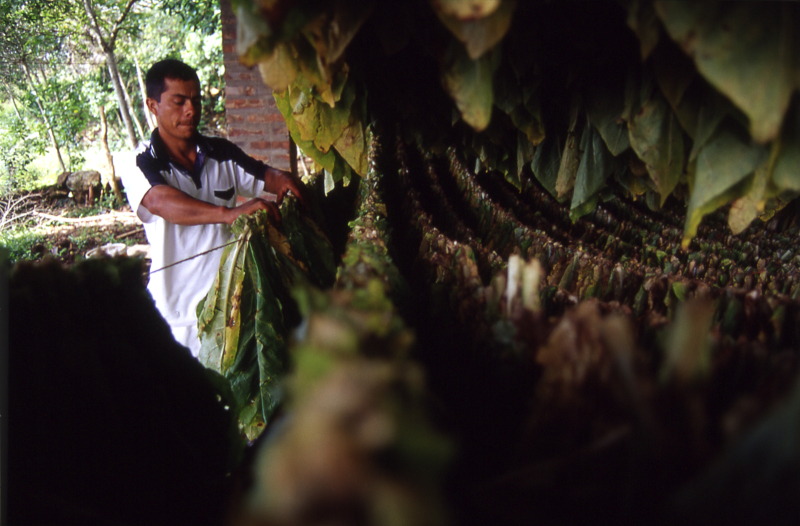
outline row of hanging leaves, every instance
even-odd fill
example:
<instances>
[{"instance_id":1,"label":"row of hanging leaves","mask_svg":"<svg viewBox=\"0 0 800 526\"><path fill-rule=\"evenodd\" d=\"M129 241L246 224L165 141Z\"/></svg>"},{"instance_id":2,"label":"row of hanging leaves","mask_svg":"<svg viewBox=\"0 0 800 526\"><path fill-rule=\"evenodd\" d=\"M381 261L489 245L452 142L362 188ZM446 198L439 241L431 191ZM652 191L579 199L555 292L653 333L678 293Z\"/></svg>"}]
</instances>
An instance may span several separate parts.
<instances>
[{"instance_id":1,"label":"row of hanging leaves","mask_svg":"<svg viewBox=\"0 0 800 526\"><path fill-rule=\"evenodd\" d=\"M432 59L438 66L438 84L452 102L404 123L409 133L435 152L442 141L456 142L468 161L482 170L497 171L518 188L525 187L531 174L559 201L568 203L573 221L594 209L598 202L619 193L644 199L652 209L662 207L671 195L688 205L682 243L689 245L704 215L732 202L728 222L734 233L742 232L756 217L767 219L800 193L800 104L792 101L800 83L799 8L793 3L669 2L654 0L624 0L601 3L539 3L510 0L434 0L418 3L337 1L263 2L240 0L233 3L239 22L238 49L245 64L258 65L265 83L271 87L292 136L304 153L325 169L329 189L336 180L366 173L366 129L373 90L403 94L424 109L426 102L412 84L432 85L421 76L401 79L402 85L386 88L378 78L379 62L390 63L403 53L412 53L421 63ZM351 45L361 32L372 49L367 53ZM402 116L408 101L398 94L393 100Z\"/></svg>"}]
</instances>

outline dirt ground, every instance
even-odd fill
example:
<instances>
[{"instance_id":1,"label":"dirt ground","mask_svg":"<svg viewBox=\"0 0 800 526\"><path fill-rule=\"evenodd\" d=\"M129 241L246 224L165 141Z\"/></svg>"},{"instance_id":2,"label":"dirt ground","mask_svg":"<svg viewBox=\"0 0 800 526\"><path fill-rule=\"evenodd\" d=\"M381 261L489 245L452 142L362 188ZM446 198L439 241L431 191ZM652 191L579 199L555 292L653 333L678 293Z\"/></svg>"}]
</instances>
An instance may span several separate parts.
<instances>
[{"instance_id":1,"label":"dirt ground","mask_svg":"<svg viewBox=\"0 0 800 526\"><path fill-rule=\"evenodd\" d=\"M65 218L60 221L52 220L45 226L47 242L34 245L31 250L34 255L40 254L44 256L48 253L67 264L73 263L78 255L86 257L93 249L112 243L123 243L130 246L147 244L145 236L141 223L126 204L124 209L110 211L100 215L83 218L78 218L73 222L63 222Z\"/></svg>"},{"instance_id":2,"label":"dirt ground","mask_svg":"<svg viewBox=\"0 0 800 526\"><path fill-rule=\"evenodd\" d=\"M50 256L70 266L79 256L86 257L95 249L113 243L121 243L130 248L126 252L144 253L148 248L142 224L127 204L115 208L104 207L98 203L91 206L69 199L49 197L45 189L21 195L14 196L18 203L13 211L19 217L24 217L26 226L33 232L43 232L43 235L30 246L29 253L23 255L24 259L39 260Z\"/></svg>"}]
</instances>

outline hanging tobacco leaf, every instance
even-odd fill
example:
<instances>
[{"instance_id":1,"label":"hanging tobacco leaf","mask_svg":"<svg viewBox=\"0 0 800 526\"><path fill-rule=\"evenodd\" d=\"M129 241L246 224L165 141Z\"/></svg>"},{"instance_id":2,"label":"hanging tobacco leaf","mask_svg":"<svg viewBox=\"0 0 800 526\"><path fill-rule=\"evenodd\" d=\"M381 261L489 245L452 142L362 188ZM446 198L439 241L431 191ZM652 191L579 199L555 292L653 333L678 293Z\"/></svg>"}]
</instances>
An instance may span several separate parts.
<instances>
[{"instance_id":1,"label":"hanging tobacco leaf","mask_svg":"<svg viewBox=\"0 0 800 526\"><path fill-rule=\"evenodd\" d=\"M597 194L606 186L606 181L613 171L614 167L614 158L608 150L601 136L588 121L581 142L581 160L577 171L570 212L570 216L573 221L593 210L597 199Z\"/></svg>"},{"instance_id":2,"label":"hanging tobacco leaf","mask_svg":"<svg viewBox=\"0 0 800 526\"><path fill-rule=\"evenodd\" d=\"M252 439L262 431L280 402L280 380L287 368L286 339L289 330L297 321L298 314L290 295L291 285L298 279L305 279L318 286L329 286L333 280L334 266L330 244L319 229L308 219L300 216L296 206L289 197L281 208L283 219L280 230L271 224L266 211L238 218L231 229L239 242L226 248L222 256L219 274L205 301L198 304L198 331L201 341L200 360L205 366L222 374L229 382L236 401L240 428Z\"/></svg>"},{"instance_id":3,"label":"hanging tobacco leaf","mask_svg":"<svg viewBox=\"0 0 800 526\"><path fill-rule=\"evenodd\" d=\"M729 117L725 125L721 125L698 154L695 173L684 232L683 246L687 247L692 238L696 235L698 225L704 215L746 194L753 179L748 177L767 158L767 151L762 147L752 143L746 133Z\"/></svg>"},{"instance_id":4,"label":"hanging tobacco leaf","mask_svg":"<svg viewBox=\"0 0 800 526\"><path fill-rule=\"evenodd\" d=\"M655 7L669 34L693 59L699 72L717 89L732 100L750 118L750 131L756 141L764 143L776 137L796 84L793 59L797 44L797 6L790 3L704 2L681 2L655 1Z\"/></svg>"},{"instance_id":5,"label":"hanging tobacco leaf","mask_svg":"<svg viewBox=\"0 0 800 526\"><path fill-rule=\"evenodd\" d=\"M261 76L265 84L271 88L274 92L283 92L293 83L299 73L299 69L293 47L283 42L276 45L271 55L266 58L259 61L258 65Z\"/></svg>"},{"instance_id":6,"label":"hanging tobacco leaf","mask_svg":"<svg viewBox=\"0 0 800 526\"><path fill-rule=\"evenodd\" d=\"M477 131L484 130L489 124L494 100L493 95L493 75L499 63L500 51L496 48L475 60L471 59L462 45L456 41L452 41L448 47L442 63L442 82L446 91L453 99L464 121Z\"/></svg>"},{"instance_id":7,"label":"hanging tobacco leaf","mask_svg":"<svg viewBox=\"0 0 800 526\"><path fill-rule=\"evenodd\" d=\"M550 194L557 199L556 183L558 176L562 153L560 145L560 138L556 135L549 137L541 144L536 148L534 157L531 163L531 168L535 177Z\"/></svg>"},{"instance_id":8,"label":"hanging tobacco leaf","mask_svg":"<svg viewBox=\"0 0 800 526\"><path fill-rule=\"evenodd\" d=\"M293 108L290 99L289 89L281 93L273 92L277 107L283 116L291 136L294 141L302 152L328 171L333 171L336 161L336 156L335 151L330 150L324 153L319 151L312 140L304 140L301 135L301 132L293 116Z\"/></svg>"},{"instance_id":9,"label":"hanging tobacco leaf","mask_svg":"<svg viewBox=\"0 0 800 526\"><path fill-rule=\"evenodd\" d=\"M629 148L630 144L627 127L623 119L625 84L625 75L613 64L605 63L592 72L584 92L588 120L595 126L605 142L612 155L617 156Z\"/></svg>"},{"instance_id":10,"label":"hanging tobacco leaf","mask_svg":"<svg viewBox=\"0 0 800 526\"><path fill-rule=\"evenodd\" d=\"M464 2L443 2L434 0L432 4L437 15L442 22L464 46L470 59L477 60L501 41L510 27L512 15L516 6L516 0L503 0L499 2L476 2L472 1Z\"/></svg>"},{"instance_id":11,"label":"hanging tobacco leaf","mask_svg":"<svg viewBox=\"0 0 800 526\"><path fill-rule=\"evenodd\" d=\"M675 115L650 76L645 75L640 86L639 95L639 102L629 102L631 109L628 124L630 145L646 166L651 178L660 197L660 205L663 205L667 198L678 183L684 168L685 158L683 133ZM627 93L636 94L638 90L630 89Z\"/></svg>"}]
</instances>

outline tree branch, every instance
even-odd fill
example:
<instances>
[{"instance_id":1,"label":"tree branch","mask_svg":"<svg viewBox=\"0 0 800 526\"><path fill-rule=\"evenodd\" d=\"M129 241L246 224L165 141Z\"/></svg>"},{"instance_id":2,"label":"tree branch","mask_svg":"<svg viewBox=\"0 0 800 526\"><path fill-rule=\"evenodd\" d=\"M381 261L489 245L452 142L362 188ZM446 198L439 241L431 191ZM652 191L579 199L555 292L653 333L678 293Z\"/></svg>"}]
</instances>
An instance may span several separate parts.
<instances>
[{"instance_id":1,"label":"tree branch","mask_svg":"<svg viewBox=\"0 0 800 526\"><path fill-rule=\"evenodd\" d=\"M84 0L83 2L85 11L90 22L90 26L88 28L90 34L104 52L107 52L107 47L102 35L93 7L90 0Z\"/></svg>"},{"instance_id":2,"label":"tree branch","mask_svg":"<svg viewBox=\"0 0 800 526\"><path fill-rule=\"evenodd\" d=\"M118 20L114 24L109 41L110 46L113 47L119 31L123 22L130 12L133 5L137 0L128 0L126 5Z\"/></svg>"}]
</instances>

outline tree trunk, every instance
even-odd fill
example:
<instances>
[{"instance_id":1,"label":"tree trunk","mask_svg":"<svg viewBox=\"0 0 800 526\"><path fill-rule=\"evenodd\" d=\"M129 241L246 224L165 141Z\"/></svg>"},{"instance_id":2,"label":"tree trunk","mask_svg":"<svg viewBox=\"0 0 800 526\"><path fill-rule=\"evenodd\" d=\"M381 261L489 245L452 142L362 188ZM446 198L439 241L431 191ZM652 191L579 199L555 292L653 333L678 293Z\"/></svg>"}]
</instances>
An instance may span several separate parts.
<instances>
[{"instance_id":1,"label":"tree trunk","mask_svg":"<svg viewBox=\"0 0 800 526\"><path fill-rule=\"evenodd\" d=\"M105 51L106 61L119 105L121 114L129 137L132 149L134 149L138 146L139 142L133 123L127 102L122 87L115 55L112 49Z\"/></svg>"},{"instance_id":2,"label":"tree trunk","mask_svg":"<svg viewBox=\"0 0 800 526\"><path fill-rule=\"evenodd\" d=\"M15 112L16 117L22 121L22 117L20 113L14 96L12 91L8 85L6 85L6 90Z\"/></svg>"},{"instance_id":3,"label":"tree trunk","mask_svg":"<svg viewBox=\"0 0 800 526\"><path fill-rule=\"evenodd\" d=\"M138 136L142 138L142 139L146 139L147 137L144 132L141 124L134 110L133 103L125 83L121 77L120 78L121 86L134 124L138 133Z\"/></svg>"},{"instance_id":4,"label":"tree trunk","mask_svg":"<svg viewBox=\"0 0 800 526\"><path fill-rule=\"evenodd\" d=\"M110 182L116 198L120 204L124 204L124 199L122 195L120 187L115 174L113 159L108 143L108 128L106 115L104 107L101 105L99 109L101 120L101 135L102 139L101 143L106 156L110 170Z\"/></svg>"},{"instance_id":5,"label":"tree trunk","mask_svg":"<svg viewBox=\"0 0 800 526\"><path fill-rule=\"evenodd\" d=\"M59 146L52 127L43 106L27 65L23 63L22 66L27 78L31 92L33 93L35 102L40 112L42 120L48 132L52 144L55 150L60 167L63 173L67 171L65 164L63 160Z\"/></svg>"},{"instance_id":6,"label":"tree trunk","mask_svg":"<svg viewBox=\"0 0 800 526\"><path fill-rule=\"evenodd\" d=\"M156 124L152 115L147 107L146 101L147 97L146 92L146 88L139 63L137 58L134 55L134 62L136 69L138 82L140 90L144 113L150 132L151 132L156 128Z\"/></svg>"}]
</instances>

